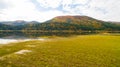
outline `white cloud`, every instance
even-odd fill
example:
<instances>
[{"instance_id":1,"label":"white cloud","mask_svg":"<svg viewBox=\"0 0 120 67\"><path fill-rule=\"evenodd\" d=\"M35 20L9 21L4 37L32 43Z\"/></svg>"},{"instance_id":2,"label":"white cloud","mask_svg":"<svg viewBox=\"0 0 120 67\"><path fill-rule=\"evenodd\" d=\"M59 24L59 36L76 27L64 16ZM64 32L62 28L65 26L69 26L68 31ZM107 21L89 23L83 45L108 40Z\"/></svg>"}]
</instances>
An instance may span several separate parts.
<instances>
[{"instance_id":1,"label":"white cloud","mask_svg":"<svg viewBox=\"0 0 120 67\"><path fill-rule=\"evenodd\" d=\"M74 4L85 4L90 0L73 0Z\"/></svg>"},{"instance_id":2,"label":"white cloud","mask_svg":"<svg viewBox=\"0 0 120 67\"><path fill-rule=\"evenodd\" d=\"M8 0L5 0L5 4L7 2L9 2L6 6L10 7L8 8L2 9L2 14L0 14L0 18L2 18L4 20L13 20L22 19L27 17L31 17L35 15L33 14L37 12L33 10L35 9L35 8L34 4L33 4L28 0L10 0L12 1ZM9 6L10 5L12 6Z\"/></svg>"},{"instance_id":3,"label":"white cloud","mask_svg":"<svg viewBox=\"0 0 120 67\"><path fill-rule=\"evenodd\" d=\"M56 8L60 5L61 1L62 0L37 0L41 6L45 8L50 8L48 7L52 8Z\"/></svg>"},{"instance_id":4,"label":"white cloud","mask_svg":"<svg viewBox=\"0 0 120 67\"><path fill-rule=\"evenodd\" d=\"M96 12L94 13L89 13L91 12L90 9L88 13L90 14L88 15L93 14L91 15L99 19L109 21L120 21L119 17L120 19L120 14L119 16L120 12L120 5L119 7L120 3L120 0L98 0L100 1L96 0L92 0L90 4L91 8L94 9L94 12ZM104 10L95 10L96 9L94 8L99 8ZM105 15L104 12L104 11L106 11ZM97 13L98 14L94 14L96 13ZM100 12L100 13L99 14L99 12Z\"/></svg>"},{"instance_id":5,"label":"white cloud","mask_svg":"<svg viewBox=\"0 0 120 67\"><path fill-rule=\"evenodd\" d=\"M112 21L120 21L120 8L119 3L120 5L120 0L32 0L38 2L37 5L37 9L36 7L36 3L35 3L30 0L0 0L0 21L17 20L25 20L30 21L34 20L41 21L45 21L50 19L56 16L63 15L85 15L93 17L101 20ZM38 10L38 8L43 9L42 11L40 10ZM44 10L44 9L48 9L49 10ZM65 11L67 12L64 12Z\"/></svg>"},{"instance_id":6,"label":"white cloud","mask_svg":"<svg viewBox=\"0 0 120 67\"><path fill-rule=\"evenodd\" d=\"M63 12L56 10L42 11L38 11L35 6L31 1L27 0L12 0L9 2L10 3L6 5L10 5L11 3L11 7L9 8L2 9L1 13L0 14L0 20L2 21L6 21L10 20L8 21L21 20L25 20L30 21L34 20L41 21L42 22L52 18L56 16L63 15L64 15ZM7 2L10 0L6 0Z\"/></svg>"}]
</instances>

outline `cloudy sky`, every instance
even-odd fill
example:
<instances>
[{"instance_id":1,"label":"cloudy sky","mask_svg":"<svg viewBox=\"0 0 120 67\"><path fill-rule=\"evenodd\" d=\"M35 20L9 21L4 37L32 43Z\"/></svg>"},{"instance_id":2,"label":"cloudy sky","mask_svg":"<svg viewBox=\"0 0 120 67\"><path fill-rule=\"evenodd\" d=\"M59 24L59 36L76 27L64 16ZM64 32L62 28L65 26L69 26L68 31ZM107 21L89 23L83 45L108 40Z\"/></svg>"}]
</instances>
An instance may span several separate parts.
<instances>
[{"instance_id":1,"label":"cloudy sky","mask_svg":"<svg viewBox=\"0 0 120 67\"><path fill-rule=\"evenodd\" d=\"M120 21L120 0L0 0L0 21L8 21L21 20L32 21L34 20L42 22L50 19L56 16L65 15L84 15L92 17L98 19L106 21Z\"/></svg>"}]
</instances>

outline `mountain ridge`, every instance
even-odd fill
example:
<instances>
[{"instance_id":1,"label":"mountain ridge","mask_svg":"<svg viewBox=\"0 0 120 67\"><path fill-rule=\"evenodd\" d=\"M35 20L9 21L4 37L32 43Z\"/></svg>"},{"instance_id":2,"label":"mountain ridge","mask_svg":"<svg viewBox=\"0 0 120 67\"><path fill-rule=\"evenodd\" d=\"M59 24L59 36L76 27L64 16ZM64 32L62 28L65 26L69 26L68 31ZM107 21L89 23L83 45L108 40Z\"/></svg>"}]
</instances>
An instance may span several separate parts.
<instances>
[{"instance_id":1,"label":"mountain ridge","mask_svg":"<svg viewBox=\"0 0 120 67\"><path fill-rule=\"evenodd\" d=\"M60 31L66 30L69 31L80 31L78 30L87 31L102 31L100 30L109 31L120 31L120 23L108 22L99 20L86 16L72 16L68 15L70 16L58 16L51 19L45 22L41 23L40 23L36 21L29 22L23 21L16 21L22 23L20 24L13 24L8 26L12 26L12 25L14 26L9 29L14 30L28 30L26 31L31 30L35 30L42 31L40 30L45 31L51 31L55 30ZM0 29L5 30L1 28L0 28ZM8 27L7 29L9 30ZM9 21L8 23L10 23ZM15 21L14 23L16 23Z\"/></svg>"},{"instance_id":2,"label":"mountain ridge","mask_svg":"<svg viewBox=\"0 0 120 67\"><path fill-rule=\"evenodd\" d=\"M15 21L6 21L0 22L2 24L15 26L23 25L28 24L35 24L40 22L34 21L27 21L21 20L17 20Z\"/></svg>"}]
</instances>

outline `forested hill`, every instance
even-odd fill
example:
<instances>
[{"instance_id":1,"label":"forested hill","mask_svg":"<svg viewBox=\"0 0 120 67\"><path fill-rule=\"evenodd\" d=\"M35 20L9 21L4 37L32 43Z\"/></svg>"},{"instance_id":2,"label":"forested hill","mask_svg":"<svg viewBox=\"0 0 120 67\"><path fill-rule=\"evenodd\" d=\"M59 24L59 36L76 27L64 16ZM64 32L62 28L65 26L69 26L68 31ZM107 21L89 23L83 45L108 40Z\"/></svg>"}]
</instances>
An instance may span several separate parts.
<instances>
[{"instance_id":1,"label":"forested hill","mask_svg":"<svg viewBox=\"0 0 120 67\"><path fill-rule=\"evenodd\" d=\"M27 23L24 21L24 24L20 24L20 22L18 26L16 21L16 25L15 26L13 22L13 25L4 24L4 22L0 23L0 30L28 30L26 31L31 30L46 31L120 31L120 23L107 22L99 20L86 16L60 16L56 17L52 19L42 23L31 22Z\"/></svg>"}]
</instances>

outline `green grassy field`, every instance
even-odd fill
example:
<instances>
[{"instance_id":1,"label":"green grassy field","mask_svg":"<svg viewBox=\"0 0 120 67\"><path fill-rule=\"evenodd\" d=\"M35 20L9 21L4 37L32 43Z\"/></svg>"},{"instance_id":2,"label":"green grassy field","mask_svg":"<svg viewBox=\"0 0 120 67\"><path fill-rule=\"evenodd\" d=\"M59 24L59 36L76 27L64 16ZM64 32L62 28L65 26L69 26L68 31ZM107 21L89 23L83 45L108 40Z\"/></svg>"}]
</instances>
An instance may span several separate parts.
<instances>
[{"instance_id":1,"label":"green grassy field","mask_svg":"<svg viewBox=\"0 0 120 67\"><path fill-rule=\"evenodd\" d=\"M44 41L32 41L17 43L13 43L6 45L0 46L0 67L120 67L120 36L118 35L82 35L82 36L64 37L58 37L50 38ZM22 54L18 54L14 53L17 52L21 50L30 50L31 52L26 53Z\"/></svg>"}]
</instances>

